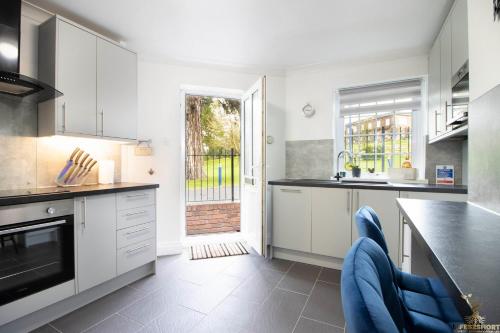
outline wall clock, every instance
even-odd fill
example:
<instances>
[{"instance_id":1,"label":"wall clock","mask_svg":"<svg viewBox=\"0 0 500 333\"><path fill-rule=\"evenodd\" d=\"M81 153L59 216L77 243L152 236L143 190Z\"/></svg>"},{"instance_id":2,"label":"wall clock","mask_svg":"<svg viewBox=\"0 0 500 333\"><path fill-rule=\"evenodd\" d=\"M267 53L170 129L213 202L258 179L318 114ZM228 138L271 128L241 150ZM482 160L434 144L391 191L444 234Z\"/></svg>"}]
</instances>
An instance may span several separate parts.
<instances>
[{"instance_id":1,"label":"wall clock","mask_svg":"<svg viewBox=\"0 0 500 333\"><path fill-rule=\"evenodd\" d=\"M315 113L315 109L308 103L302 108L302 112L304 113L304 116L308 118L312 117Z\"/></svg>"}]
</instances>

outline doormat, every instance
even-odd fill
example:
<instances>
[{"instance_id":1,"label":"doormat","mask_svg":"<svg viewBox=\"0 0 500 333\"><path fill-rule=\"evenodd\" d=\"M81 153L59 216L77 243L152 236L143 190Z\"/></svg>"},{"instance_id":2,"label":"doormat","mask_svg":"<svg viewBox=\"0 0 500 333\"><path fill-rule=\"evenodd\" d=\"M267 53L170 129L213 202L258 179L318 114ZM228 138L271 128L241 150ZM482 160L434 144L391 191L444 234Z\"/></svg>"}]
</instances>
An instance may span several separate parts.
<instances>
[{"instance_id":1,"label":"doormat","mask_svg":"<svg viewBox=\"0 0 500 333\"><path fill-rule=\"evenodd\" d=\"M245 245L241 242L225 242L227 243L211 244L205 244L190 246L190 259L193 260L213 258L229 256L232 256L249 254L249 252Z\"/></svg>"}]
</instances>

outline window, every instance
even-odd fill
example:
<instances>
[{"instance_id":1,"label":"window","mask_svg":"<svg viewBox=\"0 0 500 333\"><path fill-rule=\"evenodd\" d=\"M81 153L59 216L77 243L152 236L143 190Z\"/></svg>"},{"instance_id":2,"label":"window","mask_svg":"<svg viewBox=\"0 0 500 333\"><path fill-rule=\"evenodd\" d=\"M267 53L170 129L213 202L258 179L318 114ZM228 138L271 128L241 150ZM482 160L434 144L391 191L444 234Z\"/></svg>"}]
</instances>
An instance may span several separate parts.
<instances>
[{"instance_id":1,"label":"window","mask_svg":"<svg viewBox=\"0 0 500 333\"><path fill-rule=\"evenodd\" d=\"M386 172L389 167L400 167L406 159L413 160L412 138L414 113L420 110L421 100L421 80L406 80L408 81L393 82L369 86L344 89L339 90L340 110L340 116L343 123L343 149L351 152L362 171L366 172L373 167L377 173Z\"/></svg>"}]
</instances>

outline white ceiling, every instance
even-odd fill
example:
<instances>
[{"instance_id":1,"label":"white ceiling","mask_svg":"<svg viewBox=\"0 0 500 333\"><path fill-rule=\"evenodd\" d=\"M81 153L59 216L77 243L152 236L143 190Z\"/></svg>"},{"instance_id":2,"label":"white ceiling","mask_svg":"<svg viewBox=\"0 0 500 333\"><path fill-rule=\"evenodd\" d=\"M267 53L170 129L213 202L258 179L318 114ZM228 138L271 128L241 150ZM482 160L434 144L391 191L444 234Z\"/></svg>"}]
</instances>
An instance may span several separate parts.
<instances>
[{"instance_id":1,"label":"white ceiling","mask_svg":"<svg viewBox=\"0 0 500 333\"><path fill-rule=\"evenodd\" d=\"M128 47L137 51L143 56L168 61L225 65L281 70L316 64L332 64L351 61L420 55L427 52L453 0L142 0L28 0L36 5L77 20L81 23L106 32L111 37L125 41Z\"/></svg>"}]
</instances>

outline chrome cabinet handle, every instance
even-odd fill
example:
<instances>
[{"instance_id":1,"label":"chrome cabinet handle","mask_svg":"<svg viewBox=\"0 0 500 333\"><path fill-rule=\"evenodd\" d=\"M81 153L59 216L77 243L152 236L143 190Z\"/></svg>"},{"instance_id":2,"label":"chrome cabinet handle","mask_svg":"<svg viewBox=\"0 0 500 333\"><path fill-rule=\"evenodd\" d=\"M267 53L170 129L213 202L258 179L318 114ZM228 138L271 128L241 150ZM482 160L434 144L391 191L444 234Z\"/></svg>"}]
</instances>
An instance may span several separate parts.
<instances>
[{"instance_id":1,"label":"chrome cabinet handle","mask_svg":"<svg viewBox=\"0 0 500 333\"><path fill-rule=\"evenodd\" d=\"M104 136L104 111L102 108L101 113L101 136Z\"/></svg>"},{"instance_id":2,"label":"chrome cabinet handle","mask_svg":"<svg viewBox=\"0 0 500 333\"><path fill-rule=\"evenodd\" d=\"M144 248L146 248L152 245L149 244L145 244L145 245L140 246L136 248L125 251L130 254L131 253L137 252L138 251Z\"/></svg>"},{"instance_id":3,"label":"chrome cabinet handle","mask_svg":"<svg viewBox=\"0 0 500 333\"><path fill-rule=\"evenodd\" d=\"M292 193L302 193L302 191L297 189L280 189L281 192Z\"/></svg>"},{"instance_id":4,"label":"chrome cabinet handle","mask_svg":"<svg viewBox=\"0 0 500 333\"><path fill-rule=\"evenodd\" d=\"M348 215L350 212L350 203L351 199L350 201L351 192L349 191L347 191L347 204L346 206Z\"/></svg>"},{"instance_id":5,"label":"chrome cabinet handle","mask_svg":"<svg viewBox=\"0 0 500 333\"><path fill-rule=\"evenodd\" d=\"M142 194L128 195L125 197L130 198L143 197L149 195L146 193L140 193Z\"/></svg>"},{"instance_id":6,"label":"chrome cabinet handle","mask_svg":"<svg viewBox=\"0 0 500 333\"><path fill-rule=\"evenodd\" d=\"M149 230L151 228L149 227L145 227L134 231L127 232L126 235L130 235L143 231Z\"/></svg>"},{"instance_id":7,"label":"chrome cabinet handle","mask_svg":"<svg viewBox=\"0 0 500 333\"><path fill-rule=\"evenodd\" d=\"M439 130L438 129L438 119L437 121L438 115L441 115L440 111L438 114L438 110L433 111L435 112L434 123L435 121L435 135L439 135L437 134L442 132Z\"/></svg>"},{"instance_id":8,"label":"chrome cabinet handle","mask_svg":"<svg viewBox=\"0 0 500 333\"><path fill-rule=\"evenodd\" d=\"M23 227L14 228L0 231L0 235L2 235L20 232L25 231L33 230L53 226L64 224L66 223L66 220L59 220L57 221L49 222L41 224L32 225Z\"/></svg>"},{"instance_id":9,"label":"chrome cabinet handle","mask_svg":"<svg viewBox=\"0 0 500 333\"><path fill-rule=\"evenodd\" d=\"M142 211L131 213L127 213L125 216L129 217L130 216L138 215L147 213L148 212L144 210Z\"/></svg>"},{"instance_id":10,"label":"chrome cabinet handle","mask_svg":"<svg viewBox=\"0 0 500 333\"><path fill-rule=\"evenodd\" d=\"M83 211L82 222L81 224L84 230L86 227L86 222L87 210L86 212L87 205L87 201L85 196L83 199Z\"/></svg>"},{"instance_id":11,"label":"chrome cabinet handle","mask_svg":"<svg viewBox=\"0 0 500 333\"><path fill-rule=\"evenodd\" d=\"M62 130L63 134L66 130L66 102L64 102L62 106L62 110L63 112L62 111L63 115L62 113L63 119Z\"/></svg>"},{"instance_id":12,"label":"chrome cabinet handle","mask_svg":"<svg viewBox=\"0 0 500 333\"><path fill-rule=\"evenodd\" d=\"M360 204L360 192L358 191L356 192L357 198L357 203L356 201L357 205L356 208L359 209L360 207L359 208Z\"/></svg>"}]
</instances>

